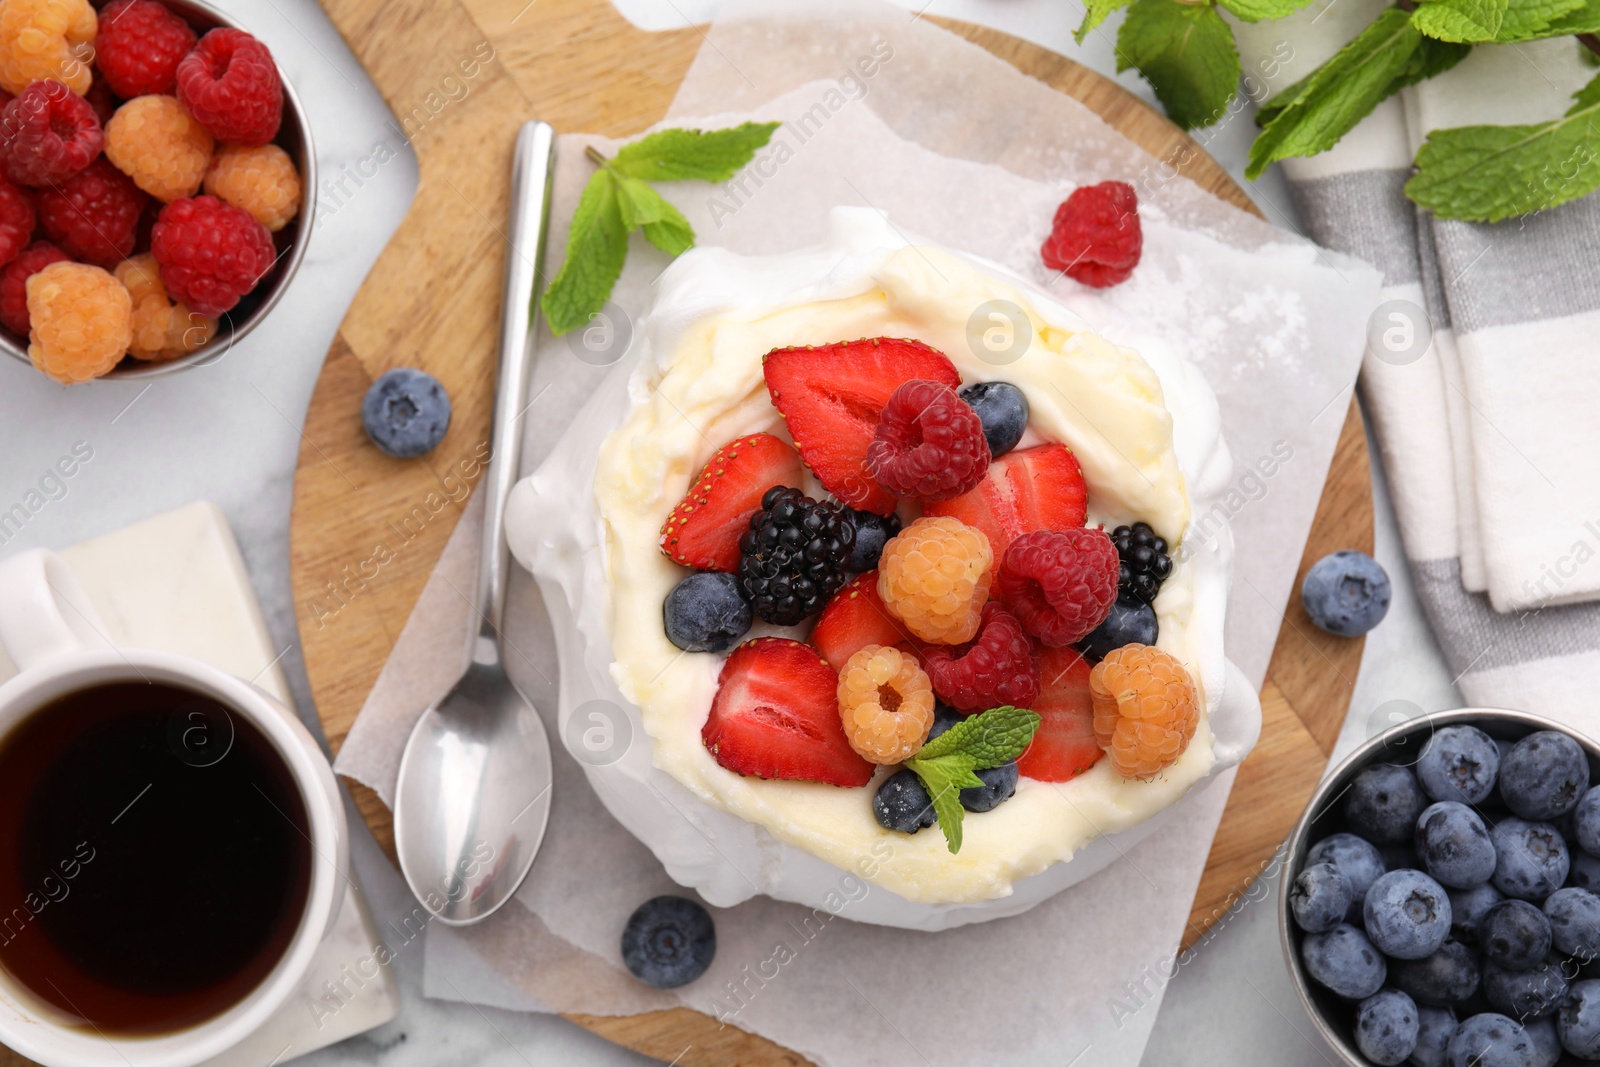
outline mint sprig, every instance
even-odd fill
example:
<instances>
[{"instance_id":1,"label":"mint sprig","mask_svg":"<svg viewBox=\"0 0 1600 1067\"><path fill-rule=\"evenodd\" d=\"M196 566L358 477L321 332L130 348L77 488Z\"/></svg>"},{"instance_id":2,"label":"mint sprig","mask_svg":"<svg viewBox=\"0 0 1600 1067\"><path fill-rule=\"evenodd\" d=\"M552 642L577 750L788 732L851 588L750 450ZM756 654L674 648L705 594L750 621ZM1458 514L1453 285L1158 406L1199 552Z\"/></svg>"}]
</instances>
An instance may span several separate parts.
<instances>
[{"instance_id":1,"label":"mint sprig","mask_svg":"<svg viewBox=\"0 0 1600 1067\"><path fill-rule=\"evenodd\" d=\"M1185 130L1215 123L1233 97L1241 75L1241 65L1231 30L1213 5L1183 3L1178 0L1133 0L1117 36L1118 72L1135 66L1151 85L1170 118Z\"/></svg>"},{"instance_id":2,"label":"mint sprig","mask_svg":"<svg viewBox=\"0 0 1600 1067\"><path fill-rule=\"evenodd\" d=\"M964 719L924 746L903 765L917 775L930 796L936 817L951 853L958 853L961 847L964 810L958 798L963 788L980 788L985 784L974 772L1003 765L1019 757L1031 742L1040 722L1040 715L1030 710L1005 705Z\"/></svg>"},{"instance_id":3,"label":"mint sprig","mask_svg":"<svg viewBox=\"0 0 1600 1067\"><path fill-rule=\"evenodd\" d=\"M609 160L594 154L600 165L583 190L569 231L565 261L540 302L553 334L558 336L588 323L609 298L626 260L629 233L640 231L656 247L674 256L693 246L696 236L687 218L648 183L655 181L703 180L712 182L727 181L768 143L779 123L748 123L720 130L670 129L656 132L623 147Z\"/></svg>"}]
</instances>

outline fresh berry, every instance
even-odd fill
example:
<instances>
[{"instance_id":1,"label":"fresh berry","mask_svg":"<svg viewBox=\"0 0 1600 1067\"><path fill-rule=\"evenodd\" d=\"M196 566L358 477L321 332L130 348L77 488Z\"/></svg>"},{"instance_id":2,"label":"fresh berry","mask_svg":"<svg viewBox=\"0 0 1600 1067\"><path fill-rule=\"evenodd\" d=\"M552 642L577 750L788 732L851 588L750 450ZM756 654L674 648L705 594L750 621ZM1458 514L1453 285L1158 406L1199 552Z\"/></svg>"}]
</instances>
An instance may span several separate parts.
<instances>
[{"instance_id":1,"label":"fresh berry","mask_svg":"<svg viewBox=\"0 0 1600 1067\"><path fill-rule=\"evenodd\" d=\"M873 512L852 509L855 523L855 542L849 566L851 570L861 572L875 570L878 566L882 551L888 541L899 534L904 527L898 515L881 516Z\"/></svg>"},{"instance_id":2,"label":"fresh berry","mask_svg":"<svg viewBox=\"0 0 1600 1067\"><path fill-rule=\"evenodd\" d=\"M845 583L847 564L853 548L854 526L848 510L833 502L817 502L796 489L779 486L766 490L738 543L741 556L737 569L742 587L759 618L779 626L794 625L821 609Z\"/></svg>"},{"instance_id":3,"label":"fresh berry","mask_svg":"<svg viewBox=\"0 0 1600 1067\"><path fill-rule=\"evenodd\" d=\"M109 89L102 80L96 80L83 98L88 102L103 130L104 125L109 122L121 102Z\"/></svg>"},{"instance_id":4,"label":"fresh berry","mask_svg":"<svg viewBox=\"0 0 1600 1067\"><path fill-rule=\"evenodd\" d=\"M1586 962L1600 958L1600 898L1586 888L1566 887L1553 892L1543 903L1544 913L1549 920L1554 948L1559 952Z\"/></svg>"},{"instance_id":5,"label":"fresh berry","mask_svg":"<svg viewBox=\"0 0 1600 1067\"><path fill-rule=\"evenodd\" d=\"M1429 805L1415 822L1416 850L1424 871L1447 887L1462 889L1487 883L1494 872L1497 860L1493 843L1481 817L1468 806L1451 800Z\"/></svg>"},{"instance_id":6,"label":"fresh berry","mask_svg":"<svg viewBox=\"0 0 1600 1067\"><path fill-rule=\"evenodd\" d=\"M1416 773L1424 789L1433 800L1458 802L1471 805L1481 803L1488 798L1496 783L1500 761L1499 749L1487 734L1471 725L1452 725L1440 728L1429 737L1416 763Z\"/></svg>"},{"instance_id":7,"label":"fresh berry","mask_svg":"<svg viewBox=\"0 0 1600 1067\"><path fill-rule=\"evenodd\" d=\"M901 770L888 777L877 790L873 799L873 811L878 823L886 829L896 832L914 834L921 829L934 826L937 820L930 796L916 774L910 770Z\"/></svg>"},{"instance_id":8,"label":"fresh berry","mask_svg":"<svg viewBox=\"0 0 1600 1067\"><path fill-rule=\"evenodd\" d=\"M161 265L162 276L170 292L200 314L218 318L231 309L262 280L277 258L271 234L244 210L204 195L175 200L162 208L152 234L151 250Z\"/></svg>"},{"instance_id":9,"label":"fresh berry","mask_svg":"<svg viewBox=\"0 0 1600 1067\"><path fill-rule=\"evenodd\" d=\"M1479 943L1486 960L1508 970L1520 971L1532 968L1546 957L1552 947L1552 926L1547 916L1539 907L1522 900L1504 900L1489 909L1479 924Z\"/></svg>"},{"instance_id":10,"label":"fresh berry","mask_svg":"<svg viewBox=\"0 0 1600 1067\"><path fill-rule=\"evenodd\" d=\"M959 375L947 356L918 341L877 338L812 347L776 349L766 355L762 368L772 401L786 420L788 429L802 458L828 492L851 507L889 515L898 502L892 492L877 483L867 469L867 454L884 410L895 390L910 380L929 380L954 388L960 384Z\"/></svg>"},{"instance_id":11,"label":"fresh berry","mask_svg":"<svg viewBox=\"0 0 1600 1067\"><path fill-rule=\"evenodd\" d=\"M208 31L176 67L176 94L194 118L221 143L262 146L277 136L283 112L283 90L276 65L266 46L243 30L221 27Z\"/></svg>"},{"instance_id":12,"label":"fresh berry","mask_svg":"<svg viewBox=\"0 0 1600 1067\"><path fill-rule=\"evenodd\" d=\"M1320 863L1305 867L1296 877L1289 892L1289 905L1296 924L1307 933L1317 933L1329 930L1343 921L1349 910L1352 898L1350 881L1332 863Z\"/></svg>"},{"instance_id":13,"label":"fresh berry","mask_svg":"<svg viewBox=\"0 0 1600 1067\"><path fill-rule=\"evenodd\" d=\"M1353 779L1344 799L1344 813L1351 830L1375 844L1409 843L1417 826L1417 820L1429 803L1409 768L1388 764L1375 764L1364 769Z\"/></svg>"},{"instance_id":14,"label":"fresh berry","mask_svg":"<svg viewBox=\"0 0 1600 1067\"><path fill-rule=\"evenodd\" d=\"M927 740L930 742L953 726L964 720L965 716L946 705L936 701L933 723Z\"/></svg>"},{"instance_id":15,"label":"fresh berry","mask_svg":"<svg viewBox=\"0 0 1600 1067\"><path fill-rule=\"evenodd\" d=\"M1350 880L1352 889L1352 911L1348 917L1350 921L1359 921L1362 913L1365 897L1370 887L1386 870L1383 858L1375 846L1352 833L1337 833L1319 841L1308 851L1305 862L1309 865L1321 862L1331 862Z\"/></svg>"},{"instance_id":16,"label":"fresh berry","mask_svg":"<svg viewBox=\"0 0 1600 1067\"><path fill-rule=\"evenodd\" d=\"M129 292L132 302L132 336L128 354L140 360L158 362L182 357L203 347L218 332L218 320L197 315L181 303L170 302L153 255L141 254L124 261L116 267L114 274Z\"/></svg>"},{"instance_id":17,"label":"fresh berry","mask_svg":"<svg viewBox=\"0 0 1600 1067\"><path fill-rule=\"evenodd\" d=\"M961 789L958 795L959 801L966 811L977 813L989 812L1015 795L1019 779L1019 771L1016 761L1011 761L995 767L979 769L973 773L985 784L981 787L969 787Z\"/></svg>"},{"instance_id":18,"label":"fresh berry","mask_svg":"<svg viewBox=\"0 0 1600 1067\"><path fill-rule=\"evenodd\" d=\"M175 97L154 95L135 98L119 108L105 129L105 155L114 165L132 178L141 189L163 203L194 195L199 189L210 165L214 144L211 135L193 119Z\"/></svg>"},{"instance_id":19,"label":"fresh berry","mask_svg":"<svg viewBox=\"0 0 1600 1067\"><path fill-rule=\"evenodd\" d=\"M753 618L751 607L743 597L737 580L733 575L719 572L696 572L677 584L663 602L665 632L674 645L686 651L721 653L733 647L750 628Z\"/></svg>"},{"instance_id":20,"label":"fresh berry","mask_svg":"<svg viewBox=\"0 0 1600 1067\"><path fill-rule=\"evenodd\" d=\"M775 486L799 485L802 471L799 456L791 446L771 434L759 433L736 439L717 450L696 477L686 495L673 510L662 527L661 550L677 563L703 570L738 572L740 560L739 542L753 515L760 511L762 497Z\"/></svg>"},{"instance_id":21,"label":"fresh berry","mask_svg":"<svg viewBox=\"0 0 1600 1067\"><path fill-rule=\"evenodd\" d=\"M1570 982L1564 972L1564 961L1558 956L1548 956L1530 968L1512 971L1487 960L1484 964L1481 985L1483 996L1492 1007L1514 1018L1525 1021L1550 1015L1567 995Z\"/></svg>"},{"instance_id":22,"label":"fresh berry","mask_svg":"<svg viewBox=\"0 0 1600 1067\"><path fill-rule=\"evenodd\" d=\"M1508 897L1536 902L1541 901L1565 883L1570 866L1567 847L1558 831L1548 824L1508 816L1494 824L1490 830L1497 854L1497 865L1491 881L1496 889Z\"/></svg>"},{"instance_id":23,"label":"fresh berry","mask_svg":"<svg viewBox=\"0 0 1600 1067\"><path fill-rule=\"evenodd\" d=\"M22 337L28 336L30 325L27 306L26 280L33 274L52 263L68 260L68 256L49 242L37 241L30 245L0 271L0 323Z\"/></svg>"},{"instance_id":24,"label":"fresh berry","mask_svg":"<svg viewBox=\"0 0 1600 1067\"><path fill-rule=\"evenodd\" d=\"M999 598L1028 632L1047 646L1060 647L1082 640L1106 619L1116 598L1117 556L1104 530L1080 528L1030 533L1014 539L1002 559L996 584Z\"/></svg>"},{"instance_id":25,"label":"fresh berry","mask_svg":"<svg viewBox=\"0 0 1600 1067\"><path fill-rule=\"evenodd\" d=\"M99 377L112 370L127 352L131 334L131 298L115 277L100 268L82 264L62 262L47 266L30 277L26 284L28 309L31 322L29 354L34 367L59 382L73 384Z\"/></svg>"},{"instance_id":26,"label":"fresh berry","mask_svg":"<svg viewBox=\"0 0 1600 1067\"><path fill-rule=\"evenodd\" d=\"M1018 760L1020 774L1033 779L1058 783L1069 781L1087 771L1106 755L1096 737L1093 700L1090 688L1091 666L1072 648L1041 648L1039 652L1041 679L1041 694L1031 707L1041 718L1030 745Z\"/></svg>"},{"instance_id":27,"label":"fresh berry","mask_svg":"<svg viewBox=\"0 0 1600 1067\"><path fill-rule=\"evenodd\" d=\"M943 701L960 711L977 712L1007 705L1032 709L1040 694L1040 665L1030 641L1018 622L998 604L990 602L983 609L978 632L969 643L959 646L930 645L924 652L924 662L935 691Z\"/></svg>"},{"instance_id":28,"label":"fresh berry","mask_svg":"<svg viewBox=\"0 0 1600 1067\"><path fill-rule=\"evenodd\" d=\"M1556 1016L1556 1024L1561 1046L1568 1052L1584 1061L1600 1060L1600 980L1586 978L1572 983L1566 1002L1561 1005Z\"/></svg>"},{"instance_id":29,"label":"fresh berry","mask_svg":"<svg viewBox=\"0 0 1600 1067\"><path fill-rule=\"evenodd\" d=\"M1600 893L1600 859L1580 849L1570 852L1570 878L1572 885Z\"/></svg>"},{"instance_id":30,"label":"fresh berry","mask_svg":"<svg viewBox=\"0 0 1600 1067\"><path fill-rule=\"evenodd\" d=\"M1479 989L1481 965L1476 953L1457 940L1446 940L1436 951L1420 959L1391 961L1389 977L1391 982L1418 1003L1442 1007L1451 1007L1470 1000Z\"/></svg>"},{"instance_id":31,"label":"fresh berry","mask_svg":"<svg viewBox=\"0 0 1600 1067\"><path fill-rule=\"evenodd\" d=\"M95 42L95 66L107 85L124 100L147 95L174 94L178 64L197 44L197 36L188 23L155 0L113 0L101 10L99 29Z\"/></svg>"},{"instance_id":32,"label":"fresh berry","mask_svg":"<svg viewBox=\"0 0 1600 1067\"><path fill-rule=\"evenodd\" d=\"M1142 250L1142 230L1137 210L1137 198L1133 187L1117 180L1075 189L1056 211L1051 234L1040 250L1043 260L1050 269L1063 272L1080 283L1100 289L1125 282L1139 262Z\"/></svg>"},{"instance_id":33,"label":"fresh berry","mask_svg":"<svg viewBox=\"0 0 1600 1067\"><path fill-rule=\"evenodd\" d=\"M1308 570L1301 587L1302 602L1313 623L1323 630L1338 636L1354 637L1368 632L1384 618L1390 604L1391 587L1388 575L1371 556L1352 550L1341 550L1323 557Z\"/></svg>"},{"instance_id":34,"label":"fresh berry","mask_svg":"<svg viewBox=\"0 0 1600 1067\"><path fill-rule=\"evenodd\" d=\"M281 231L299 212L302 194L302 185L297 169L286 151L277 145L252 146L224 145L216 151L204 180L205 192L247 211L271 232Z\"/></svg>"},{"instance_id":35,"label":"fresh berry","mask_svg":"<svg viewBox=\"0 0 1600 1067\"><path fill-rule=\"evenodd\" d=\"M57 185L85 169L97 157L106 143L100 120L89 103L58 80L34 82L0 111L0 154L4 160L5 176L15 183L31 186Z\"/></svg>"},{"instance_id":36,"label":"fresh berry","mask_svg":"<svg viewBox=\"0 0 1600 1067\"><path fill-rule=\"evenodd\" d=\"M1159 627L1155 609L1145 601L1118 597L1113 603L1105 619L1077 645L1084 655L1094 661L1102 659L1115 649L1131 644L1155 645L1158 639Z\"/></svg>"},{"instance_id":37,"label":"fresh berry","mask_svg":"<svg viewBox=\"0 0 1600 1067\"><path fill-rule=\"evenodd\" d=\"M414 368L396 368L386 372L373 382L364 397L361 409L362 422L368 436L380 450L395 458L412 458L431 452L444 437L451 421L451 401L442 384L432 375Z\"/></svg>"},{"instance_id":38,"label":"fresh berry","mask_svg":"<svg viewBox=\"0 0 1600 1067\"><path fill-rule=\"evenodd\" d=\"M1447 1062L1450 1067L1534 1067L1536 1053L1532 1041L1520 1023L1503 1015L1491 1012L1483 1012L1465 1019L1450 1038L1447 1047Z\"/></svg>"},{"instance_id":39,"label":"fresh berry","mask_svg":"<svg viewBox=\"0 0 1600 1067\"><path fill-rule=\"evenodd\" d=\"M97 25L96 12L87 0L5 0L0 6L0 87L12 94L21 94L31 82L54 79L63 82L75 93L82 95L90 88L93 76L89 64L93 59Z\"/></svg>"},{"instance_id":40,"label":"fresh berry","mask_svg":"<svg viewBox=\"0 0 1600 1067\"><path fill-rule=\"evenodd\" d=\"M1588 790L1590 778L1588 759L1583 749L1570 735L1546 729L1530 734L1517 741L1500 765L1498 778L1500 794L1513 813L1525 819L1536 820L1551 820L1572 810Z\"/></svg>"},{"instance_id":41,"label":"fresh berry","mask_svg":"<svg viewBox=\"0 0 1600 1067\"><path fill-rule=\"evenodd\" d=\"M914 657L892 647L868 646L851 656L839 672L837 690L839 711L845 734L852 748L865 759L877 764L897 764L909 758L925 743L934 718L934 694L927 675Z\"/></svg>"},{"instance_id":42,"label":"fresh berry","mask_svg":"<svg viewBox=\"0 0 1600 1067\"><path fill-rule=\"evenodd\" d=\"M1010 453L991 463L983 480L975 489L954 499L928 503L923 515L950 516L979 529L986 535L997 558L1002 558L1013 540L1024 534L1046 530L1063 531L1082 527L1086 516L1086 485L1076 457L1065 446L1053 443Z\"/></svg>"},{"instance_id":43,"label":"fresh berry","mask_svg":"<svg viewBox=\"0 0 1600 1067\"><path fill-rule=\"evenodd\" d=\"M1356 1046L1371 1063L1388 1067L1400 1064L1410 1057L1417 1043L1419 1026L1417 1006L1409 996L1395 989L1384 989L1360 1002L1355 1015Z\"/></svg>"},{"instance_id":44,"label":"fresh berry","mask_svg":"<svg viewBox=\"0 0 1600 1067\"><path fill-rule=\"evenodd\" d=\"M628 919L621 937L622 958L627 968L638 980L656 988L667 989L680 987L700 977L709 967L716 953L716 938L713 920L704 907L694 900L678 896L665 895L654 898L639 906Z\"/></svg>"},{"instance_id":45,"label":"fresh berry","mask_svg":"<svg viewBox=\"0 0 1600 1067\"><path fill-rule=\"evenodd\" d=\"M1172 564L1166 540L1159 537L1147 523L1137 522L1129 526L1119 526L1110 535L1119 557L1119 592L1124 596L1152 603L1166 578L1171 574Z\"/></svg>"},{"instance_id":46,"label":"fresh berry","mask_svg":"<svg viewBox=\"0 0 1600 1067\"><path fill-rule=\"evenodd\" d=\"M1482 921L1492 907L1506 898L1489 882L1466 889L1456 890L1446 887L1452 910L1452 938L1475 943L1479 941Z\"/></svg>"},{"instance_id":47,"label":"fresh berry","mask_svg":"<svg viewBox=\"0 0 1600 1067\"><path fill-rule=\"evenodd\" d=\"M101 157L61 185L39 190L34 197L39 222L52 242L73 258L110 269L133 253L141 215L149 199L130 179Z\"/></svg>"},{"instance_id":48,"label":"fresh berry","mask_svg":"<svg viewBox=\"0 0 1600 1067\"><path fill-rule=\"evenodd\" d=\"M992 457L996 459L1009 452L1018 444L1027 427L1029 408L1025 395L1015 386L1005 382L981 382L963 388L959 394L978 416Z\"/></svg>"},{"instance_id":49,"label":"fresh berry","mask_svg":"<svg viewBox=\"0 0 1600 1067\"><path fill-rule=\"evenodd\" d=\"M28 244L35 225L36 216L27 193L17 186L0 178L0 265L8 264L17 258Z\"/></svg>"},{"instance_id":50,"label":"fresh berry","mask_svg":"<svg viewBox=\"0 0 1600 1067\"><path fill-rule=\"evenodd\" d=\"M1451 1009L1417 1003L1419 1023L1417 1042L1411 1055L1411 1063L1418 1067L1447 1067L1447 1045L1458 1025L1457 1015Z\"/></svg>"},{"instance_id":51,"label":"fresh berry","mask_svg":"<svg viewBox=\"0 0 1600 1067\"><path fill-rule=\"evenodd\" d=\"M1348 924L1340 924L1325 932L1306 935L1301 944L1301 956L1307 972L1312 979L1342 997L1352 1000L1360 1000L1375 993L1383 986L1387 971L1386 961L1361 930Z\"/></svg>"},{"instance_id":52,"label":"fresh berry","mask_svg":"<svg viewBox=\"0 0 1600 1067\"><path fill-rule=\"evenodd\" d=\"M1373 883L1366 896L1363 907L1365 929L1374 944L1389 957L1397 959L1420 959L1433 953L1445 942L1450 933L1451 915L1449 902L1443 887L1420 871L1404 869L1387 872Z\"/></svg>"},{"instance_id":53,"label":"fresh berry","mask_svg":"<svg viewBox=\"0 0 1600 1067\"><path fill-rule=\"evenodd\" d=\"M1600 786L1595 786L1586 791L1573 810L1573 826L1576 842L1579 848L1592 855L1600 855ZM4 280L0 280L1 287Z\"/></svg>"},{"instance_id":54,"label":"fresh berry","mask_svg":"<svg viewBox=\"0 0 1600 1067\"><path fill-rule=\"evenodd\" d=\"M1529 1067L1557 1067L1564 1059L1563 1051L1556 1022L1556 1015L1553 1014L1542 1018L1523 1021L1524 1032L1534 1046L1534 1058Z\"/></svg>"},{"instance_id":55,"label":"fresh berry","mask_svg":"<svg viewBox=\"0 0 1600 1067\"><path fill-rule=\"evenodd\" d=\"M808 640L834 669L841 669L849 658L868 645L898 645L912 640L907 628L890 614L877 593L878 572L868 571L853 578L828 602L811 633Z\"/></svg>"},{"instance_id":56,"label":"fresh berry","mask_svg":"<svg viewBox=\"0 0 1600 1067\"><path fill-rule=\"evenodd\" d=\"M977 633L991 584L993 558L983 533L952 519L923 516L888 543L880 561L878 592L888 610L922 641L944 644L960 644L970 640Z\"/></svg>"},{"instance_id":57,"label":"fresh berry","mask_svg":"<svg viewBox=\"0 0 1600 1067\"><path fill-rule=\"evenodd\" d=\"M1182 663L1168 653L1148 646L1125 646L1114 651L1091 670L1090 686L1093 699L1095 738L1111 757L1113 769L1124 778L1152 779L1182 756L1198 725L1199 712L1193 683Z\"/></svg>"},{"instance_id":58,"label":"fresh berry","mask_svg":"<svg viewBox=\"0 0 1600 1067\"><path fill-rule=\"evenodd\" d=\"M726 659L719 677L719 687L701 735L704 745L722 767L742 775L769 779L808 780L842 786L866 786L875 767L855 752L846 736L839 712L837 675L808 644L780 638L758 638L742 644Z\"/></svg>"},{"instance_id":59,"label":"fresh berry","mask_svg":"<svg viewBox=\"0 0 1600 1067\"><path fill-rule=\"evenodd\" d=\"M935 381L913 380L898 386L885 406L867 455L867 468L879 485L899 497L927 501L951 499L969 491L982 480L990 462L990 451L978 415L948 386Z\"/></svg>"}]
</instances>

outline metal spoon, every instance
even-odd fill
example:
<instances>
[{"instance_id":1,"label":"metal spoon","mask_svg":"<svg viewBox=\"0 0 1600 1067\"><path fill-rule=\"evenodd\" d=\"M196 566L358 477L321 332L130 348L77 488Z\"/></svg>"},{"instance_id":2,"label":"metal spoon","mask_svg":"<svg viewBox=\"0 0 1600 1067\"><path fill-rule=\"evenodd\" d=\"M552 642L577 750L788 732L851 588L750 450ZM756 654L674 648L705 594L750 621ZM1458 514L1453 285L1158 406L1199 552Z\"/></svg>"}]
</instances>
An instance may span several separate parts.
<instances>
[{"instance_id":1,"label":"metal spoon","mask_svg":"<svg viewBox=\"0 0 1600 1067\"><path fill-rule=\"evenodd\" d=\"M409 738L399 768L394 817L397 852L406 881L419 900L441 923L464 926L485 919L508 900L528 874L544 835L551 803L552 767L548 740L540 717L502 668L501 636L509 555L503 525L506 500L517 478L521 443L519 427L531 374L530 340L535 323L538 269L543 258L554 157L554 130L546 123L529 121L518 134L513 172L498 380L488 470L479 491L486 493L482 549L473 600L478 625L470 641L470 664L450 692L422 715Z\"/></svg>"}]
</instances>

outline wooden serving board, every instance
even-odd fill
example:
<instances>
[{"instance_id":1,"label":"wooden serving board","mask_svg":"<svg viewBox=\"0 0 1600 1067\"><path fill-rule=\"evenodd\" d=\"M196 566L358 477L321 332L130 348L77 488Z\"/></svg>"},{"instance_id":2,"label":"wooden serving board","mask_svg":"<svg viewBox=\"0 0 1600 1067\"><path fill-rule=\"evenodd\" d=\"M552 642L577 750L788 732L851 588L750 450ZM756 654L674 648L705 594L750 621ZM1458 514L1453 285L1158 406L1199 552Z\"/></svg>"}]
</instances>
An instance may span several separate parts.
<instances>
[{"instance_id":1,"label":"wooden serving board","mask_svg":"<svg viewBox=\"0 0 1600 1067\"><path fill-rule=\"evenodd\" d=\"M306 665L321 720L334 751L343 743L460 514L448 500L424 523L408 522L404 549L373 568L373 546L394 541L395 526L442 488L444 478L488 436L494 375L510 159L516 129L526 118L544 118L561 130L627 136L661 119L703 38L698 28L652 34L636 29L603 0L321 0L413 140L421 175L416 202L357 296L339 331L310 402L298 464L292 524L292 578ZM1313 789L1348 707L1363 642L1331 638L1311 626L1294 595L1263 688L1264 724L1260 744L1240 769L1195 900L1184 944L1193 944L1267 866ZM1216 163L1164 118L1117 85L1061 56L997 31L941 20L942 24L1093 109L1122 133L1218 197L1252 212L1251 202ZM569 1016L581 1024L636 1051L688 1065L805 1063L793 1052L684 1008L630 1017ZM366 442L357 412L371 380L396 366L419 366L440 378L454 399L454 421L441 448L420 461L389 460ZM1372 547L1371 482L1361 416L1352 402L1301 569L1335 547ZM371 791L349 782L367 822L393 857L391 815ZM450 101L444 91L466 81L470 92Z\"/></svg>"}]
</instances>

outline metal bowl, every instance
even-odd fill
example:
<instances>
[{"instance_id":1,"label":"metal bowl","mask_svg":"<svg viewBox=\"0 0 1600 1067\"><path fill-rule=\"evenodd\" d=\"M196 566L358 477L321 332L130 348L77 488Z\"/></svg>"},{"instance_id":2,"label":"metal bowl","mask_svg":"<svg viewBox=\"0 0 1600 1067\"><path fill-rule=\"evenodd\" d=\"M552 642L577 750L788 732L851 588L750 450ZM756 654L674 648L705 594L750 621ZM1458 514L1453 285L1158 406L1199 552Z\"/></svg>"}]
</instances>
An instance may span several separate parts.
<instances>
[{"instance_id":1,"label":"metal bowl","mask_svg":"<svg viewBox=\"0 0 1600 1067\"><path fill-rule=\"evenodd\" d=\"M1277 914L1281 941L1295 989L1324 1040L1352 1067L1369 1067L1370 1061L1361 1055L1354 1041L1354 1005L1312 981L1304 970L1299 951L1304 934L1294 923L1289 907L1289 890L1305 863L1306 853L1315 842L1344 828L1338 802L1355 776L1368 766L1382 762L1408 765L1415 762L1432 733L1442 727L1461 724L1476 726L1495 739L1513 741L1536 731L1555 730L1573 737L1589 756L1591 781L1600 783L1600 744L1562 724L1532 713L1490 708L1462 708L1425 714L1392 727L1363 744L1322 781L1288 840L1280 880Z\"/></svg>"},{"instance_id":2,"label":"metal bowl","mask_svg":"<svg viewBox=\"0 0 1600 1067\"><path fill-rule=\"evenodd\" d=\"M231 347L244 338L272 311L301 265L311 229L317 190L316 163L310 124L299 98L279 65L284 98L283 122L275 142L292 157L301 175L302 205L295 219L273 236L278 255L273 266L253 291L219 319L218 333L207 345L188 356L152 364L127 357L103 379L136 379L160 377L216 362ZM187 20L199 35L219 26L248 29L209 4L196 0L162 0L166 7ZM27 340L0 325L0 351L30 365Z\"/></svg>"}]
</instances>

